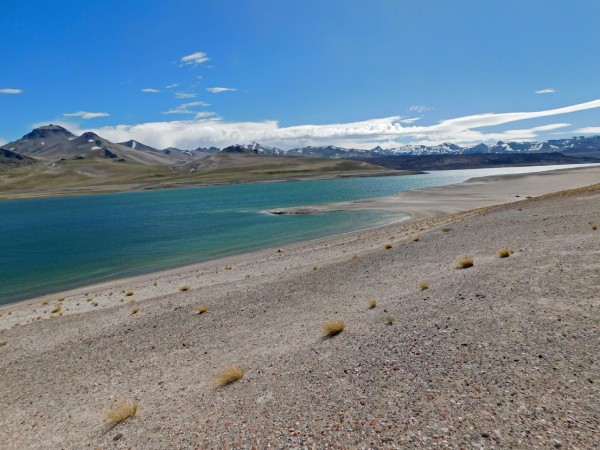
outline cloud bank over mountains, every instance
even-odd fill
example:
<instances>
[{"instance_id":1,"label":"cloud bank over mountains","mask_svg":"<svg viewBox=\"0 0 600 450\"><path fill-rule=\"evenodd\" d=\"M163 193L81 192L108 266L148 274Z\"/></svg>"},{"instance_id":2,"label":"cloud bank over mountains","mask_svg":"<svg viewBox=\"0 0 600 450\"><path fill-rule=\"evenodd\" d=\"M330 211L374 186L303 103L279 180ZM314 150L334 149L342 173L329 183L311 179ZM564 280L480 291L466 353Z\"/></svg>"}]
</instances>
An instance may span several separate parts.
<instances>
[{"instance_id":1,"label":"cloud bank over mountains","mask_svg":"<svg viewBox=\"0 0 600 450\"><path fill-rule=\"evenodd\" d=\"M385 148L395 147L407 142L431 145L447 142L466 144L504 140L533 140L542 132L567 128L570 123L554 122L527 128L522 127L501 131L486 131L482 129L525 120L562 115L585 110L600 108L600 99L555 109L530 112L490 113L471 115L444 120L432 125L413 125L413 119L400 116L393 116L356 122L282 127L277 121L263 121L231 122L196 111L196 119L186 120L163 121L100 127L91 130L114 142L118 142L133 139L158 148L172 147L185 148L195 148L201 145L221 147L235 143L248 143L254 141L283 148L289 148L311 145L336 145L345 147L369 149L378 145ZM188 106L205 106L203 102L194 102L179 106L178 113L192 113ZM589 127L576 130L583 133L600 129L600 127Z\"/></svg>"}]
</instances>

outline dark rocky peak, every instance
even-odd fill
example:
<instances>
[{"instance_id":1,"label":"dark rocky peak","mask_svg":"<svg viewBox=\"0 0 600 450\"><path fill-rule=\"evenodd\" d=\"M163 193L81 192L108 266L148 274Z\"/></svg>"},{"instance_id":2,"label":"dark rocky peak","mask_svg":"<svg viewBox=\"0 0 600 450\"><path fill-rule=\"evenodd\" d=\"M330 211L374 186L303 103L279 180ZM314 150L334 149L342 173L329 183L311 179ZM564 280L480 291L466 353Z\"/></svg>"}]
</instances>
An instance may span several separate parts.
<instances>
[{"instance_id":1,"label":"dark rocky peak","mask_svg":"<svg viewBox=\"0 0 600 450\"><path fill-rule=\"evenodd\" d=\"M49 124L49 125L36 128L29 133L23 136L23 139L45 139L52 136L68 138L76 136L66 129L58 125Z\"/></svg>"}]
</instances>

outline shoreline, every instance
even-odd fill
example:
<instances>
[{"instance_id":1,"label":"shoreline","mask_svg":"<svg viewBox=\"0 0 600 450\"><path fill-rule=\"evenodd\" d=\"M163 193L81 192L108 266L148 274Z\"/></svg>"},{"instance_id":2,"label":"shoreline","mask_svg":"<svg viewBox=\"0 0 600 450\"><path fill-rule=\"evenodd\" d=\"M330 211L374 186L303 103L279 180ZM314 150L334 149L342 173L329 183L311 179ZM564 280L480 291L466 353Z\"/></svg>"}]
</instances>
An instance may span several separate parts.
<instances>
[{"instance_id":1,"label":"shoreline","mask_svg":"<svg viewBox=\"0 0 600 450\"><path fill-rule=\"evenodd\" d=\"M439 216L431 207L421 219L205 263L187 271L175 270L160 277L147 276L95 291L12 307L0 317L0 390L5 412L0 419L0 439L8 450L27 448L520 448L594 448L600 426L597 403L600 362L595 356L599 347L598 280L600 245L600 183L594 171L594 185L559 191L573 171L533 181L556 193ZM137 414L107 430L104 414L125 400L137 404ZM244 378L220 389L211 387L212 380L228 365L243 368ZM320 327L329 320L343 321L344 330L325 340ZM454 196L484 189L477 180L460 189L452 188ZM473 257L474 265L463 270L456 267L463 255ZM523 183L510 179L504 182L514 188ZM498 184L483 184L497 195ZM507 257L497 257L499 249L509 249ZM448 196L436 195L446 209ZM585 182L580 171L574 181Z\"/></svg>"},{"instance_id":2,"label":"shoreline","mask_svg":"<svg viewBox=\"0 0 600 450\"><path fill-rule=\"evenodd\" d=\"M102 282L87 284L69 289L56 291L0 305L0 314L11 309L19 310L35 303L52 301L57 298L75 298L84 299L90 295L106 296L108 291L124 290L123 286L146 284L151 281L171 278L192 277L194 273L237 264L241 261L259 259L279 250L290 252L308 246L319 246L369 232L384 232L388 228L398 226L416 227L429 226L438 221L443 221L456 214L468 214L482 209L514 203L561 191L589 186L600 179L600 165L520 174L495 175L470 179L462 183L401 192L392 196L304 207L281 208L277 210L289 214L320 214L334 211L353 210L382 210L410 216L404 220L320 238L308 240L231 255L162 270L111 279ZM136 295L136 300L146 300L166 294L166 290L159 289L141 296ZM0 330L7 326L6 322L19 323L16 314L12 321L0 321ZM573 172L579 172L579 177L568 177ZM76 312L87 312L90 308L82 308ZM106 306L115 306L110 300ZM543 183L547 177L551 184Z\"/></svg>"},{"instance_id":3,"label":"shoreline","mask_svg":"<svg viewBox=\"0 0 600 450\"><path fill-rule=\"evenodd\" d=\"M194 180L178 183L146 185L117 185L107 188L95 186L66 188L55 192L47 193L47 191L12 194L8 196L0 195L0 201L39 199L111 194L180 189L189 189L220 186L273 183L351 178L361 178L395 176L417 175L427 173L422 171L383 169L375 173L363 172L344 172L309 176L305 176L256 180L221 181Z\"/></svg>"}]
</instances>

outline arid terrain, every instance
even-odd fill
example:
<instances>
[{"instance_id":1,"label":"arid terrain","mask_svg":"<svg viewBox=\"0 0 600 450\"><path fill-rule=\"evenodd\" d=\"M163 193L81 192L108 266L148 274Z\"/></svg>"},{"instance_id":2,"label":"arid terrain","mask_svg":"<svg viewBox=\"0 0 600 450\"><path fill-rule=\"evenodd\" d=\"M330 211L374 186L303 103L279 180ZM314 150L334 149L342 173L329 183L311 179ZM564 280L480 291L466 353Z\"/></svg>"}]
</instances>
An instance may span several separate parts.
<instances>
[{"instance_id":1,"label":"arid terrain","mask_svg":"<svg viewBox=\"0 0 600 450\"><path fill-rule=\"evenodd\" d=\"M531 198L527 175L480 181L413 194L428 197L429 208L420 212L418 202L406 207L416 218L412 221L210 262L186 268L107 283L0 308L0 394L3 406L0 435L3 448L145 448L550 448L595 449L600 431L600 365L596 354L600 344L600 184ZM564 189L570 180L594 169L583 169L540 177L547 191ZM123 400L136 403L136 414L113 427L105 414ZM470 195L486 196L493 203L495 191L512 198L510 204L469 209ZM244 369L243 379L215 388L214 377L229 365ZM344 322L343 332L324 339L322 324L330 319ZM457 268L458 259L472 257L473 267ZM464 203L450 202L450 212L445 205L453 192Z\"/></svg>"}]
</instances>

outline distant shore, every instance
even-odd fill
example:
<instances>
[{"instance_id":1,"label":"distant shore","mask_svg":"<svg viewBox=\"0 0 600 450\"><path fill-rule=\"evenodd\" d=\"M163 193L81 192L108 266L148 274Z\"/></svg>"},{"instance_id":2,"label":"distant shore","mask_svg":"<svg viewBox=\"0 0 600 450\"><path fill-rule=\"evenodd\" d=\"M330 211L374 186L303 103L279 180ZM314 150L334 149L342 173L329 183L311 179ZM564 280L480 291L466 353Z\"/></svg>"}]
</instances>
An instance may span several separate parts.
<instances>
[{"instance_id":1,"label":"distant shore","mask_svg":"<svg viewBox=\"0 0 600 450\"><path fill-rule=\"evenodd\" d=\"M393 448L594 448L600 424L597 413L600 364L595 352L600 347L597 274L600 269L600 167L480 179L456 185L402 194L404 209L414 214L412 221L217 260L164 272L124 279L0 307L0 390L4 413L0 419L0 439L5 449L40 448L264 448L268 447ZM109 429L103 414L124 400L137 403L137 414ZM243 379L218 390L212 385L215 376L230 364L244 369ZM330 319L344 322L343 332L327 340L320 326ZM457 269L459 257L473 258L473 267Z\"/></svg>"}]
</instances>

